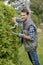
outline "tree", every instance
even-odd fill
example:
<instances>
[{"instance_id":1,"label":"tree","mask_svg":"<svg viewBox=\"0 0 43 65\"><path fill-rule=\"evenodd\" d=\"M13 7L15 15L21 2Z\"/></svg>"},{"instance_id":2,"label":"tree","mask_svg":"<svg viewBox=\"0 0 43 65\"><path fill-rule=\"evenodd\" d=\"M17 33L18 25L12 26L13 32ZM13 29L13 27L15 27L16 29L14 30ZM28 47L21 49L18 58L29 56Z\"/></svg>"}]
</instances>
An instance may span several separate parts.
<instances>
[{"instance_id":1,"label":"tree","mask_svg":"<svg viewBox=\"0 0 43 65\"><path fill-rule=\"evenodd\" d=\"M31 0L31 6L30 7L33 12L33 14L37 15L40 20L41 23L43 19L43 17L42 19L43 9L43 0L38 1L40 0Z\"/></svg>"}]
</instances>

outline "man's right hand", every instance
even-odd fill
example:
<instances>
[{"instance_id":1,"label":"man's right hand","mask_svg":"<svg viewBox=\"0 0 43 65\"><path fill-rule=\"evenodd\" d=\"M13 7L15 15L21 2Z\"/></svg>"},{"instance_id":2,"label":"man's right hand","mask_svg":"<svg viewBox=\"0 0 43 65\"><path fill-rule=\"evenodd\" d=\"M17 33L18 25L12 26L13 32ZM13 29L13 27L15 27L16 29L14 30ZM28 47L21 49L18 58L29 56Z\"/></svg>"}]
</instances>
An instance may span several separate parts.
<instances>
[{"instance_id":1,"label":"man's right hand","mask_svg":"<svg viewBox=\"0 0 43 65\"><path fill-rule=\"evenodd\" d=\"M15 24L16 22L16 17L12 18L12 20Z\"/></svg>"}]
</instances>

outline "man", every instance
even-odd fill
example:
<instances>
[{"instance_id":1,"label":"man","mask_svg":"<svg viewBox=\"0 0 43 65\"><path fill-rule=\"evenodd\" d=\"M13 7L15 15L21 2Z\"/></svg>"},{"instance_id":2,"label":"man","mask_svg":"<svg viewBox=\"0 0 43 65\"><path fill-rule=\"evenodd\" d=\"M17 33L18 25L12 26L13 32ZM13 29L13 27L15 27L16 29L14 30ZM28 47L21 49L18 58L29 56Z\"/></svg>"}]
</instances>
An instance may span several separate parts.
<instances>
[{"instance_id":1,"label":"man","mask_svg":"<svg viewBox=\"0 0 43 65\"><path fill-rule=\"evenodd\" d=\"M30 17L29 12L27 9L23 9L21 12L21 18L13 18L13 22L16 23L17 22L21 22L22 24L22 28L21 32L23 33L19 33L17 36L21 38L22 38L23 43L26 50L28 54L29 58L33 65L40 65L38 59L37 55L37 51L36 50L38 45L37 40L37 32L35 24L33 22Z\"/></svg>"}]
</instances>

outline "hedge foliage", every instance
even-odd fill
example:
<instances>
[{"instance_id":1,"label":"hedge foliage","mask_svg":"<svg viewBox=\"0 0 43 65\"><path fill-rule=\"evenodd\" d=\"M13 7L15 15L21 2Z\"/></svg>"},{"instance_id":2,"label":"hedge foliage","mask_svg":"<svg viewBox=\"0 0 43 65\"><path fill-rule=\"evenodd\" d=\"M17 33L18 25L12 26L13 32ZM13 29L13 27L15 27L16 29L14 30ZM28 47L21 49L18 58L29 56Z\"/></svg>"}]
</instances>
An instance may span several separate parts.
<instances>
[{"instance_id":1,"label":"hedge foliage","mask_svg":"<svg viewBox=\"0 0 43 65\"><path fill-rule=\"evenodd\" d=\"M14 17L16 12L15 9L14 9L10 6L5 6L1 1L0 4L0 65L18 65L18 49L17 38L14 34L13 36L9 30L12 25L13 25L12 20L11 22L12 17ZM16 30L15 31L16 33Z\"/></svg>"}]
</instances>

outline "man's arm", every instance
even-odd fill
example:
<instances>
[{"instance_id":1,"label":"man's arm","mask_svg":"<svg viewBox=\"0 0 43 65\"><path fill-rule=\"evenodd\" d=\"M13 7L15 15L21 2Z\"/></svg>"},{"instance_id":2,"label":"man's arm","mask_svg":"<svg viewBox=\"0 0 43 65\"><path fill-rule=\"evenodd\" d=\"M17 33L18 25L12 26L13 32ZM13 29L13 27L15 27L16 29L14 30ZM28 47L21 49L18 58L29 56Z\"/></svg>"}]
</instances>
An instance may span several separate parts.
<instances>
[{"instance_id":1,"label":"man's arm","mask_svg":"<svg viewBox=\"0 0 43 65\"><path fill-rule=\"evenodd\" d=\"M30 26L29 30L28 28L29 34L29 36L25 35L25 37L24 38L28 40L34 41L35 37L36 33L35 35L35 30L34 26Z\"/></svg>"},{"instance_id":2,"label":"man's arm","mask_svg":"<svg viewBox=\"0 0 43 65\"><path fill-rule=\"evenodd\" d=\"M16 18L16 22L20 22L21 24L22 20L21 18L20 18Z\"/></svg>"},{"instance_id":3,"label":"man's arm","mask_svg":"<svg viewBox=\"0 0 43 65\"><path fill-rule=\"evenodd\" d=\"M35 37L36 33L35 35L36 32L34 27L33 26L29 26L31 27L28 29L28 35L23 34L19 33L18 36L19 37L21 38L25 38L27 40L34 41Z\"/></svg>"},{"instance_id":4,"label":"man's arm","mask_svg":"<svg viewBox=\"0 0 43 65\"><path fill-rule=\"evenodd\" d=\"M14 17L13 19L12 17L12 21L15 23L18 22L22 22L22 20L23 19Z\"/></svg>"}]
</instances>

